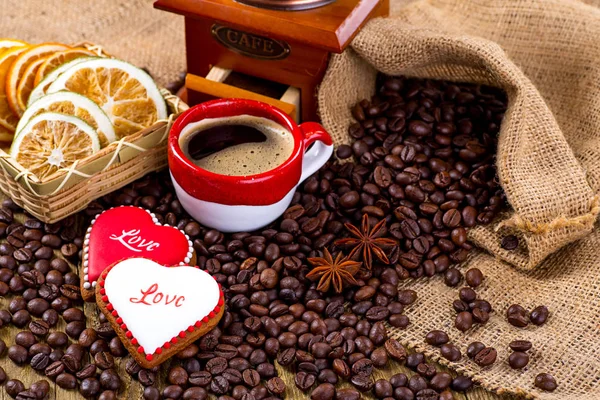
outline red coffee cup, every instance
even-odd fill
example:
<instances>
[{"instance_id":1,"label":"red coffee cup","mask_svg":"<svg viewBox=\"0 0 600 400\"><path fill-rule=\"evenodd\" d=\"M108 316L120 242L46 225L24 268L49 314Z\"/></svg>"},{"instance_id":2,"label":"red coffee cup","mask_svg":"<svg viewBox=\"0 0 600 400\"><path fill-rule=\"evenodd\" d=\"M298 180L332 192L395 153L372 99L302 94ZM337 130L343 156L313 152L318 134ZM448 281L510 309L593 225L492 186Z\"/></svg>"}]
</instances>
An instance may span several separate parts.
<instances>
[{"instance_id":1,"label":"red coffee cup","mask_svg":"<svg viewBox=\"0 0 600 400\"><path fill-rule=\"evenodd\" d=\"M179 116L170 130L168 142L168 159L171 176L177 195L182 205L191 216L204 225L226 232L252 231L265 226L280 216L289 205L298 184L318 170L330 157L333 151L332 139L320 124L309 122L298 124L282 111L265 103L243 99L218 99L194 106ZM240 115L249 115L272 120L287 129L294 138L294 146L291 156L278 167L260 174L244 176L231 176L214 173L199 167L186 157L180 146L180 135L187 125L209 118L231 117Z\"/></svg>"}]
</instances>

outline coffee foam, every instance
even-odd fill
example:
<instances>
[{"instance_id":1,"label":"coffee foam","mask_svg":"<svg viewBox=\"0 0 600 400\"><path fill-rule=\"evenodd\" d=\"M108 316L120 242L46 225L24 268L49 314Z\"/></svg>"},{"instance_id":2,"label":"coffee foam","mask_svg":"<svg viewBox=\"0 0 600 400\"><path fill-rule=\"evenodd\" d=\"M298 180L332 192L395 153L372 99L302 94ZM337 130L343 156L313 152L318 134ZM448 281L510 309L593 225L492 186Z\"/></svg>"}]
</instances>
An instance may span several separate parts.
<instances>
[{"instance_id":1,"label":"coffee foam","mask_svg":"<svg viewBox=\"0 0 600 400\"><path fill-rule=\"evenodd\" d=\"M283 163L291 156L294 146L294 139L292 134L280 124L265 118L247 115L205 119L188 125L183 129L179 140L179 144L186 157L199 167L214 173L232 176L245 176L259 174L274 169ZM188 149L188 144L197 132L211 128L226 125L244 125L256 129L265 135L267 141L246 143L231 146L212 154L197 160L191 158Z\"/></svg>"}]
</instances>

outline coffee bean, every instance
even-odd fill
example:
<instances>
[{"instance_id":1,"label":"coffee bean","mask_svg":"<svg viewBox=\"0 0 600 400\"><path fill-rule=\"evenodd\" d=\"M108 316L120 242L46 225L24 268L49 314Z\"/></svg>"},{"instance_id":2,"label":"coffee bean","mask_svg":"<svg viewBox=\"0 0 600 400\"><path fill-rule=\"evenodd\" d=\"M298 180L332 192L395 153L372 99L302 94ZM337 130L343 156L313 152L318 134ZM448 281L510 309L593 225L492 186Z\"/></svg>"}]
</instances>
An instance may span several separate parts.
<instances>
[{"instance_id":1,"label":"coffee bean","mask_svg":"<svg viewBox=\"0 0 600 400\"><path fill-rule=\"evenodd\" d=\"M309 390L314 384L316 380L315 375L313 374L302 371L300 371L296 373L294 381L296 386L300 389L300 390L305 391Z\"/></svg>"},{"instance_id":2,"label":"coffee bean","mask_svg":"<svg viewBox=\"0 0 600 400\"><path fill-rule=\"evenodd\" d=\"M427 382L422 376L418 375L413 375L409 380L408 384L408 388L414 392L415 393L417 393L423 390L426 390L428 386Z\"/></svg>"},{"instance_id":3,"label":"coffee bean","mask_svg":"<svg viewBox=\"0 0 600 400\"><path fill-rule=\"evenodd\" d=\"M143 394L143 398L146 400L159 400L161 397L160 393L158 389L154 387L149 386L144 388Z\"/></svg>"},{"instance_id":4,"label":"coffee bean","mask_svg":"<svg viewBox=\"0 0 600 400\"><path fill-rule=\"evenodd\" d=\"M462 275L458 269L454 268L450 268L445 272L444 277L444 281L447 286L454 287L458 285L461 281L462 279Z\"/></svg>"},{"instance_id":5,"label":"coffee bean","mask_svg":"<svg viewBox=\"0 0 600 400\"><path fill-rule=\"evenodd\" d=\"M384 320L388 317L390 313L387 307L379 306L373 306L375 307L371 307L366 313L365 316L368 320L373 322L376 321L380 321Z\"/></svg>"},{"instance_id":6,"label":"coffee bean","mask_svg":"<svg viewBox=\"0 0 600 400\"><path fill-rule=\"evenodd\" d=\"M405 348L395 339L389 339L385 342L384 346L390 357L397 361L401 362L405 361L407 357L407 353Z\"/></svg>"},{"instance_id":7,"label":"coffee bean","mask_svg":"<svg viewBox=\"0 0 600 400\"><path fill-rule=\"evenodd\" d=\"M363 358L353 363L352 368L352 373L355 374L360 374L369 376L372 374L373 368L373 363L370 359Z\"/></svg>"},{"instance_id":8,"label":"coffee bean","mask_svg":"<svg viewBox=\"0 0 600 400\"><path fill-rule=\"evenodd\" d=\"M81 321L74 321L68 323L65 329L65 331L70 337L74 339L79 337L81 333L85 328L85 322Z\"/></svg>"},{"instance_id":9,"label":"coffee bean","mask_svg":"<svg viewBox=\"0 0 600 400\"><path fill-rule=\"evenodd\" d=\"M484 278L482 273L479 269L475 268L470 268L467 272L465 276L467 284L472 287L477 287L482 284L483 278Z\"/></svg>"},{"instance_id":10,"label":"coffee bean","mask_svg":"<svg viewBox=\"0 0 600 400\"><path fill-rule=\"evenodd\" d=\"M119 376L113 369L108 369L101 372L99 379L102 388L113 391L117 391L121 384ZM187 383L187 378L186 381Z\"/></svg>"},{"instance_id":11,"label":"coffee bean","mask_svg":"<svg viewBox=\"0 0 600 400\"><path fill-rule=\"evenodd\" d=\"M336 156L341 159L346 159L352 156L352 150L350 146L346 145L341 145L337 147L336 152ZM363 109L359 107L361 111Z\"/></svg>"},{"instance_id":12,"label":"coffee bean","mask_svg":"<svg viewBox=\"0 0 600 400\"><path fill-rule=\"evenodd\" d=\"M422 376L428 379L431 379L436 373L437 372L434 366L426 363L422 363L418 365L417 364L416 371L417 373Z\"/></svg>"},{"instance_id":13,"label":"coffee bean","mask_svg":"<svg viewBox=\"0 0 600 400\"><path fill-rule=\"evenodd\" d=\"M73 300L77 300L81 299L80 290L78 286L68 284L64 284L60 287L60 291L62 295L69 299Z\"/></svg>"},{"instance_id":14,"label":"coffee bean","mask_svg":"<svg viewBox=\"0 0 600 400\"><path fill-rule=\"evenodd\" d=\"M447 334L444 332L440 330L433 330L426 334L425 341L429 344L434 346L438 346L438 347L449 342L449 338Z\"/></svg>"},{"instance_id":15,"label":"coffee bean","mask_svg":"<svg viewBox=\"0 0 600 400\"><path fill-rule=\"evenodd\" d=\"M30 362L31 367L36 370L41 371L39 370L43 370L49 365L50 361L50 360L48 355L41 353L39 353L32 357L32 358Z\"/></svg>"},{"instance_id":16,"label":"coffee bean","mask_svg":"<svg viewBox=\"0 0 600 400\"><path fill-rule=\"evenodd\" d=\"M62 373L57 376L55 381L58 386L64 389L69 389L67 390L75 389L77 386L77 381L74 375L73 375L69 373ZM99 389L99 384L98 387Z\"/></svg>"},{"instance_id":17,"label":"coffee bean","mask_svg":"<svg viewBox=\"0 0 600 400\"><path fill-rule=\"evenodd\" d=\"M426 361L423 353L410 353L406 358L406 366L411 369L415 370L418 365Z\"/></svg>"},{"instance_id":18,"label":"coffee bean","mask_svg":"<svg viewBox=\"0 0 600 400\"><path fill-rule=\"evenodd\" d=\"M327 383L322 383L313 390L311 394L311 400L333 400L335 393L335 388L333 384Z\"/></svg>"},{"instance_id":19,"label":"coffee bean","mask_svg":"<svg viewBox=\"0 0 600 400\"><path fill-rule=\"evenodd\" d=\"M521 369L525 367L529 362L529 355L526 353L518 351L514 351L516 352L511 353L509 357L509 364L511 368L516 369Z\"/></svg>"},{"instance_id":20,"label":"coffee bean","mask_svg":"<svg viewBox=\"0 0 600 400\"><path fill-rule=\"evenodd\" d=\"M79 388L79 392L85 397L91 397L99 394L100 390L100 383L97 379L93 378L85 378L80 384Z\"/></svg>"},{"instance_id":21,"label":"coffee bean","mask_svg":"<svg viewBox=\"0 0 600 400\"><path fill-rule=\"evenodd\" d=\"M183 368L178 366L179 367L174 367L169 370L167 380L168 378L169 383L173 384L174 385L184 385L187 383L188 379L188 375L187 371Z\"/></svg>"},{"instance_id":22,"label":"coffee bean","mask_svg":"<svg viewBox=\"0 0 600 400\"><path fill-rule=\"evenodd\" d=\"M461 214L457 209L451 209L447 211L443 214L442 220L444 224L444 225L450 228L454 228L458 226L461 222L462 219Z\"/></svg>"},{"instance_id":23,"label":"coffee bean","mask_svg":"<svg viewBox=\"0 0 600 400\"><path fill-rule=\"evenodd\" d=\"M214 375L218 375L222 373L227 367L228 366L228 362L226 358L222 357L215 357L208 361L206 365L206 370L212 374Z\"/></svg>"},{"instance_id":24,"label":"coffee bean","mask_svg":"<svg viewBox=\"0 0 600 400\"><path fill-rule=\"evenodd\" d=\"M19 365L23 364L27 362L28 354L27 349L22 346L18 345L13 345L8 348L8 356L15 364Z\"/></svg>"},{"instance_id":25,"label":"coffee bean","mask_svg":"<svg viewBox=\"0 0 600 400\"><path fill-rule=\"evenodd\" d=\"M454 391L461 392L466 392L472 387L473 383L470 377L463 376L459 375L453 379L451 383L451 387Z\"/></svg>"},{"instance_id":26,"label":"coffee bean","mask_svg":"<svg viewBox=\"0 0 600 400\"><path fill-rule=\"evenodd\" d=\"M417 294L416 292L412 290L406 289L407 290L402 290L398 292L398 302L399 302L404 305L409 305L415 302L417 298Z\"/></svg>"},{"instance_id":27,"label":"coffee bean","mask_svg":"<svg viewBox=\"0 0 600 400\"><path fill-rule=\"evenodd\" d=\"M448 343L444 344L440 347L440 353L442 356L450 361L459 361L462 356L460 351L455 345Z\"/></svg>"},{"instance_id":28,"label":"coffee bean","mask_svg":"<svg viewBox=\"0 0 600 400\"><path fill-rule=\"evenodd\" d=\"M59 375L63 373L65 369L64 364L60 361L55 361L46 367L44 371L45 375L51 378L55 378Z\"/></svg>"},{"instance_id":29,"label":"coffee bean","mask_svg":"<svg viewBox=\"0 0 600 400\"><path fill-rule=\"evenodd\" d=\"M336 389L335 398L337 400L359 400L361 397L360 393L354 389L343 388L341 389Z\"/></svg>"},{"instance_id":30,"label":"coffee bean","mask_svg":"<svg viewBox=\"0 0 600 400\"><path fill-rule=\"evenodd\" d=\"M509 347L514 351L521 352L525 352L531 349L532 345L533 344L529 341L525 340L515 340L509 343Z\"/></svg>"},{"instance_id":31,"label":"coffee bean","mask_svg":"<svg viewBox=\"0 0 600 400\"><path fill-rule=\"evenodd\" d=\"M11 379L6 382L5 387L6 393L10 396L14 398L16 398L19 393L24 391L25 390L25 386L24 385L20 380L16 379Z\"/></svg>"},{"instance_id":32,"label":"coffee bean","mask_svg":"<svg viewBox=\"0 0 600 400\"><path fill-rule=\"evenodd\" d=\"M69 323L75 321L85 321L85 316L82 310L81 310L77 308L69 308L64 311L62 315L65 321L65 322Z\"/></svg>"},{"instance_id":33,"label":"coffee bean","mask_svg":"<svg viewBox=\"0 0 600 400\"><path fill-rule=\"evenodd\" d=\"M438 372L431 378L430 383L431 388L439 392L443 391L449 387L453 379L449 373L443 372Z\"/></svg>"},{"instance_id":34,"label":"coffee bean","mask_svg":"<svg viewBox=\"0 0 600 400\"><path fill-rule=\"evenodd\" d=\"M72 372L77 372L81 367L81 361L78 357L71 354L65 354L61 359L61 360L67 369L68 370Z\"/></svg>"},{"instance_id":35,"label":"coffee bean","mask_svg":"<svg viewBox=\"0 0 600 400\"><path fill-rule=\"evenodd\" d=\"M48 323L49 326L54 326L57 324L58 320L58 314L54 309L50 309L45 311L42 315L42 320L47 323Z\"/></svg>"},{"instance_id":36,"label":"coffee bean","mask_svg":"<svg viewBox=\"0 0 600 400\"><path fill-rule=\"evenodd\" d=\"M362 375L363 374L360 375L353 375L350 380L350 381L359 391L363 392L367 392L371 390L375 384L370 376Z\"/></svg>"},{"instance_id":37,"label":"coffee bean","mask_svg":"<svg viewBox=\"0 0 600 400\"><path fill-rule=\"evenodd\" d=\"M521 306L517 304L512 304L507 310L506 316L509 323L514 326L519 327L524 327L528 325L529 321L529 316L526 310Z\"/></svg>"},{"instance_id":38,"label":"coffee bean","mask_svg":"<svg viewBox=\"0 0 600 400\"><path fill-rule=\"evenodd\" d=\"M269 392L276 396L281 395L285 392L286 388L286 386L284 382L281 378L277 377L273 377L266 382L266 387Z\"/></svg>"},{"instance_id":39,"label":"coffee bean","mask_svg":"<svg viewBox=\"0 0 600 400\"><path fill-rule=\"evenodd\" d=\"M154 372L147 370L143 369L138 372L138 379L140 383L144 386L151 386L155 383L156 379L156 376Z\"/></svg>"},{"instance_id":40,"label":"coffee bean","mask_svg":"<svg viewBox=\"0 0 600 400\"><path fill-rule=\"evenodd\" d=\"M336 359L334 360L333 361L333 371L339 376L346 379L350 376L351 372L351 371L349 367L345 361L341 359Z\"/></svg>"},{"instance_id":41,"label":"coffee bean","mask_svg":"<svg viewBox=\"0 0 600 400\"><path fill-rule=\"evenodd\" d=\"M67 243L62 245L60 249L61 253L64 257L69 259L75 257L78 253L79 249L78 248L75 244L71 243Z\"/></svg>"},{"instance_id":42,"label":"coffee bean","mask_svg":"<svg viewBox=\"0 0 600 400\"><path fill-rule=\"evenodd\" d=\"M478 308L474 308L472 311L472 317L473 321L478 323L483 324L487 323L489 319L489 313L485 311Z\"/></svg>"},{"instance_id":43,"label":"coffee bean","mask_svg":"<svg viewBox=\"0 0 600 400\"><path fill-rule=\"evenodd\" d=\"M471 311L477 308L488 313L490 313L492 310L491 304L484 300L478 299L474 301L470 303L469 303L468 307Z\"/></svg>"},{"instance_id":44,"label":"coffee bean","mask_svg":"<svg viewBox=\"0 0 600 400\"><path fill-rule=\"evenodd\" d=\"M208 399L208 394L206 390L200 387L191 387L186 390L183 393L182 399L185 400L204 400Z\"/></svg>"},{"instance_id":45,"label":"coffee bean","mask_svg":"<svg viewBox=\"0 0 600 400\"><path fill-rule=\"evenodd\" d=\"M529 317L531 322L536 326L540 326L546 323L549 313L549 311L547 307L542 305L537 307L532 310Z\"/></svg>"},{"instance_id":46,"label":"coffee bean","mask_svg":"<svg viewBox=\"0 0 600 400\"><path fill-rule=\"evenodd\" d=\"M454 310L458 313L465 311L469 311L470 309L468 304L461 300L454 300L453 302L453 306Z\"/></svg>"},{"instance_id":47,"label":"coffee bean","mask_svg":"<svg viewBox=\"0 0 600 400\"><path fill-rule=\"evenodd\" d=\"M17 333L15 337L15 344L25 347L27 349L29 349L33 344L37 343L37 340L33 334L29 331L22 331L18 333Z\"/></svg>"},{"instance_id":48,"label":"coffee bean","mask_svg":"<svg viewBox=\"0 0 600 400\"><path fill-rule=\"evenodd\" d=\"M471 313L467 311L463 311L463 312L458 313L455 319L455 323L454 324L456 328L462 332L464 332L468 330L472 327L473 323L473 317Z\"/></svg>"},{"instance_id":49,"label":"coffee bean","mask_svg":"<svg viewBox=\"0 0 600 400\"><path fill-rule=\"evenodd\" d=\"M539 373L535 378L534 384L538 388L544 391L553 392L557 387L557 383L554 377L547 373Z\"/></svg>"},{"instance_id":50,"label":"coffee bean","mask_svg":"<svg viewBox=\"0 0 600 400\"><path fill-rule=\"evenodd\" d=\"M98 398L98 400L116 400L117 398L117 397L114 391L110 390L106 390L102 392Z\"/></svg>"},{"instance_id":51,"label":"coffee bean","mask_svg":"<svg viewBox=\"0 0 600 400\"><path fill-rule=\"evenodd\" d=\"M246 369L248 370L244 370L242 374L242 378L245 384L250 387L254 387L258 385L259 384L261 379L259 374L256 370L252 369Z\"/></svg>"},{"instance_id":52,"label":"coffee bean","mask_svg":"<svg viewBox=\"0 0 600 400\"><path fill-rule=\"evenodd\" d=\"M495 362L497 357L497 353L495 349L491 347L486 347L481 350L474 356L474 360L478 365L483 367L491 365Z\"/></svg>"},{"instance_id":53,"label":"coffee bean","mask_svg":"<svg viewBox=\"0 0 600 400\"><path fill-rule=\"evenodd\" d=\"M464 287L459 290L459 299L467 303L473 302L476 298L477 295L475 291L468 287Z\"/></svg>"},{"instance_id":54,"label":"coffee bean","mask_svg":"<svg viewBox=\"0 0 600 400\"><path fill-rule=\"evenodd\" d=\"M77 378L82 380L88 378L94 377L96 374L96 369L97 371L96 365L92 364L87 364L87 365L83 367L75 374Z\"/></svg>"},{"instance_id":55,"label":"coffee bean","mask_svg":"<svg viewBox=\"0 0 600 400\"><path fill-rule=\"evenodd\" d=\"M288 366L292 364L294 362L295 358L296 350L293 348L288 348L279 353L277 357L277 361L280 365L284 366Z\"/></svg>"},{"instance_id":56,"label":"coffee bean","mask_svg":"<svg viewBox=\"0 0 600 400\"><path fill-rule=\"evenodd\" d=\"M506 250L511 251L517 249L519 245L519 242L517 237L513 235L509 235L504 237L503 236L501 243L501 247Z\"/></svg>"},{"instance_id":57,"label":"coffee bean","mask_svg":"<svg viewBox=\"0 0 600 400\"><path fill-rule=\"evenodd\" d=\"M12 322L16 327L21 328L25 327L31 320L31 316L27 310L20 310L15 312L12 316Z\"/></svg>"},{"instance_id":58,"label":"coffee bean","mask_svg":"<svg viewBox=\"0 0 600 400\"><path fill-rule=\"evenodd\" d=\"M134 359L129 359L126 364L125 369L128 374L133 376L140 372L141 368Z\"/></svg>"}]
</instances>

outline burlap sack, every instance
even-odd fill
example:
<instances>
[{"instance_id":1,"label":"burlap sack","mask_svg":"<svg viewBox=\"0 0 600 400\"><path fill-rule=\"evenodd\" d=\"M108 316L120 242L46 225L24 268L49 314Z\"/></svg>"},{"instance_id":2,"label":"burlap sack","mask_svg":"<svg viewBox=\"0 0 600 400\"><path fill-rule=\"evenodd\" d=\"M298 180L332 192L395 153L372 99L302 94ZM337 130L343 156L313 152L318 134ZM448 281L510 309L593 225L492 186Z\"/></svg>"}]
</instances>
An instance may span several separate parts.
<instances>
[{"instance_id":1,"label":"burlap sack","mask_svg":"<svg viewBox=\"0 0 600 400\"><path fill-rule=\"evenodd\" d=\"M498 349L498 360L494 366L482 369L466 358L451 367L474 377L487 389L555 399L600 399L600 327L598 323L600 291L600 228L594 226L599 209L597 193L600 189L600 67L600 9L574 0L498 0L494 1L424 0L409 3L392 0L392 18L373 20L356 37L348 51L333 58L318 95L320 112L324 126L341 143L350 141L345 131L352 120L349 108L361 99L373 95L376 73L483 83L504 88L509 96L509 107L500 131L497 163L499 176L512 209L490 226L473 229L470 233L471 241L493 254L477 251L461 268L479 267L488 278L479 295L491 302L496 312L487 325L475 327L465 335L453 328L454 312L451 305L458 292L445 286L440 278L406 283L421 294L419 306L409 310L413 329L393 333L403 341L439 360L439 351L423 343L424 334L432 329L445 329L464 352L469 342L479 340ZM507 323L504 314L509 305L517 302L530 309L543 303L552 311L549 323L542 327L515 328ZM515 339L530 339L534 344L533 358L525 371L514 371L507 366L508 343ZM549 372L557 378L560 387L552 394L541 392L533 386L534 377L541 372ZM508 252L500 248L500 239L509 232L519 236L521 245L517 251Z\"/></svg>"},{"instance_id":2,"label":"burlap sack","mask_svg":"<svg viewBox=\"0 0 600 400\"><path fill-rule=\"evenodd\" d=\"M596 181L600 168L594 170L586 163L593 162L595 153L589 139L597 136L592 123L593 93L580 95L581 89L597 74L590 49L596 37L589 31L576 35L583 18L589 21L589 30L600 27L587 10L588 6L561 1L548 2L532 1L512 1L475 4L466 0L415 2L401 9L391 18L372 21L353 41L351 50L333 59L319 93L320 110L323 122L334 136L344 143L346 130L351 121L350 106L374 92L374 80L378 70L383 73L483 83L504 88L509 96L509 108L501 129L498 153L498 174L514 212L495 226L473 230L472 235L474 242L523 269L532 269L548 255L565 245L589 233L600 209L598 201L586 178L587 169L592 186ZM506 252L499 248L500 235L504 235L510 230L524 239L518 251ZM577 159L571 146L582 145L586 151Z\"/></svg>"}]
</instances>

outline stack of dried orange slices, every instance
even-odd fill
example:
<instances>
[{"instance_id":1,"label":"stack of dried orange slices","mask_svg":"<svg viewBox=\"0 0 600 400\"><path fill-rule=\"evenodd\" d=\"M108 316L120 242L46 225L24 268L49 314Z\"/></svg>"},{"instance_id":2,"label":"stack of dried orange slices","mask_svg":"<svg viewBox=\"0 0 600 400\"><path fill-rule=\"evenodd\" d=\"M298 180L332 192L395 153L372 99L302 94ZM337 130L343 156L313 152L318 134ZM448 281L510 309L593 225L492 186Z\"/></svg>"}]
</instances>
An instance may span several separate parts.
<instances>
[{"instance_id":1,"label":"stack of dried orange slices","mask_svg":"<svg viewBox=\"0 0 600 400\"><path fill-rule=\"evenodd\" d=\"M0 142L11 142L10 155L23 167L35 175L39 180L44 181L60 170L68 168L76 162L94 154L112 142L142 130L167 117L166 104L158 88L150 76L142 70L121 60L99 57L85 48L76 48L58 43L46 43L35 45L12 39L0 39Z\"/></svg>"}]
</instances>

